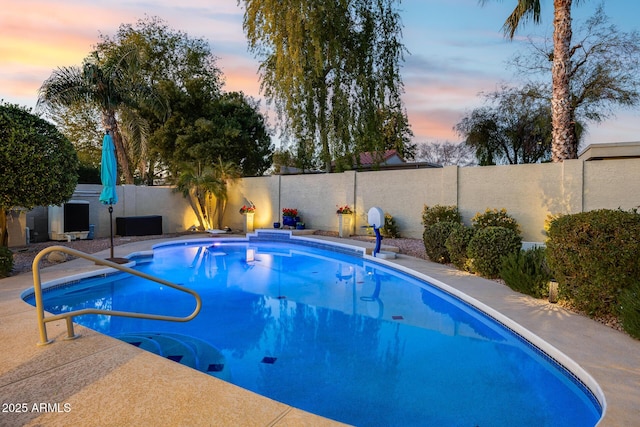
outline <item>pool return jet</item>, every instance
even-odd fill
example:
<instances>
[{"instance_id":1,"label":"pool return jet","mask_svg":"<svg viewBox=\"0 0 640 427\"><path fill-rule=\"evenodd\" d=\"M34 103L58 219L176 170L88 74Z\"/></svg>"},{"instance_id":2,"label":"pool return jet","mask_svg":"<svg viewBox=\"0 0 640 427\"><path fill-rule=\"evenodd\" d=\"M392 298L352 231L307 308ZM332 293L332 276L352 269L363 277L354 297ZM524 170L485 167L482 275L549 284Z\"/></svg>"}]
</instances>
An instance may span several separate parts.
<instances>
[{"instance_id":1,"label":"pool return jet","mask_svg":"<svg viewBox=\"0 0 640 427\"><path fill-rule=\"evenodd\" d=\"M368 212L368 222L371 227L372 225L376 238L376 242L375 247L372 254L374 257L387 259L388 258L395 258L396 254L392 252L381 251L381 245L382 237L380 233L380 229L384 226L385 215L381 208L377 207L372 207Z\"/></svg>"}]
</instances>

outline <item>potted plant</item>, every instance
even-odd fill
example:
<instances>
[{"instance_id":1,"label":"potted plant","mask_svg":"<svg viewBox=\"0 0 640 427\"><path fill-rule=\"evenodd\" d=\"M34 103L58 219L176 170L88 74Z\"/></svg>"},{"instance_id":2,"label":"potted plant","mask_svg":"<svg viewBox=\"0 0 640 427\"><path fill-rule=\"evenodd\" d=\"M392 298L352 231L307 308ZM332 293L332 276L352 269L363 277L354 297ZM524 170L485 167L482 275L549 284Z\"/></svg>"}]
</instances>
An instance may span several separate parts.
<instances>
[{"instance_id":1,"label":"potted plant","mask_svg":"<svg viewBox=\"0 0 640 427\"><path fill-rule=\"evenodd\" d=\"M294 208L283 208L282 210L283 222L283 226L295 227L298 222L300 222L300 219L298 215L298 210Z\"/></svg>"},{"instance_id":2,"label":"potted plant","mask_svg":"<svg viewBox=\"0 0 640 427\"><path fill-rule=\"evenodd\" d=\"M351 214L353 213L353 211L349 205L344 205L342 206L338 206L337 209L336 213L340 215Z\"/></svg>"},{"instance_id":3,"label":"potted plant","mask_svg":"<svg viewBox=\"0 0 640 427\"><path fill-rule=\"evenodd\" d=\"M296 224L296 228L297 230L301 230L305 229L305 223L303 222L297 222Z\"/></svg>"},{"instance_id":4,"label":"potted plant","mask_svg":"<svg viewBox=\"0 0 640 427\"><path fill-rule=\"evenodd\" d=\"M255 205L252 203L249 204L251 205L244 205L241 207L239 212L244 215L244 214L255 213Z\"/></svg>"}]
</instances>

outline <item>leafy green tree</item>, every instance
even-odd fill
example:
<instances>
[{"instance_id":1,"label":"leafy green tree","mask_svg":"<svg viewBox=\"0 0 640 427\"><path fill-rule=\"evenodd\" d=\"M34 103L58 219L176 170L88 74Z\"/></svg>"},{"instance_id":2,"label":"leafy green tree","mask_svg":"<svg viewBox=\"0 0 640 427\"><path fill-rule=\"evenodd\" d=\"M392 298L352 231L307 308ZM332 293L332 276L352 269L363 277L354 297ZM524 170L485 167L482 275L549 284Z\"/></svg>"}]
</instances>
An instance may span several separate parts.
<instances>
[{"instance_id":1,"label":"leafy green tree","mask_svg":"<svg viewBox=\"0 0 640 427\"><path fill-rule=\"evenodd\" d=\"M473 110L471 114L463 118L455 127L456 131L464 138L466 145L475 149L477 159L480 165L534 163L548 160L551 153L551 115L548 102L539 93L534 87L515 88L503 87L497 91L484 96L490 105Z\"/></svg>"},{"instance_id":2,"label":"leafy green tree","mask_svg":"<svg viewBox=\"0 0 640 427\"><path fill-rule=\"evenodd\" d=\"M192 152L197 153L197 157L213 162L220 158L228 162L233 162L244 176L261 175L271 166L272 153L273 149L264 118L259 110L259 104L246 96L241 92L231 92L223 94L212 103L213 110L212 115L202 120L201 125L206 132L204 141L197 146L192 147Z\"/></svg>"},{"instance_id":3,"label":"leafy green tree","mask_svg":"<svg viewBox=\"0 0 640 427\"><path fill-rule=\"evenodd\" d=\"M571 47L572 38L571 9L573 0L554 0L554 20L552 67L552 92L551 105L552 127L552 160L557 163L567 159L577 158L578 137L570 107L570 101L571 93L570 88L572 52ZM521 24L530 20L539 23L541 19L541 0L516 0L516 6L505 22L503 28L505 35L512 39ZM480 0L481 4L485 4L489 0ZM575 0L575 4L579 4L581 0Z\"/></svg>"},{"instance_id":4,"label":"leafy green tree","mask_svg":"<svg viewBox=\"0 0 640 427\"><path fill-rule=\"evenodd\" d=\"M295 140L297 161L305 168L313 165L318 157L327 173L331 170L332 159L349 158L362 151L383 151L390 140L400 145L399 154L405 155L403 141L408 125L405 120L395 122L399 128L387 127L394 130L394 139L385 134L384 129L390 118L400 115L405 116L400 97L403 87L398 67L405 49L400 41L401 27L399 15L395 7L397 0L355 0L351 1L293 0L238 0L245 7L244 28L248 38L250 50L261 59L260 72L262 90L269 102L275 105L284 136Z\"/></svg>"},{"instance_id":5,"label":"leafy green tree","mask_svg":"<svg viewBox=\"0 0 640 427\"><path fill-rule=\"evenodd\" d=\"M101 161L101 149L104 132L101 128L101 115L97 110L78 104L69 107L61 106L52 107L48 112L49 117L53 122L61 133L70 140L76 150L80 163L85 166L99 168Z\"/></svg>"},{"instance_id":6,"label":"leafy green tree","mask_svg":"<svg viewBox=\"0 0 640 427\"><path fill-rule=\"evenodd\" d=\"M140 144L134 144L141 159L147 163L138 165L138 170L148 168L150 177L156 165L165 165L173 175L179 172L177 168L185 162L212 165L222 156L223 161L236 163L244 175L260 175L270 166L272 147L266 123L259 110L259 104L241 92L223 93L221 75L209 45L205 40L190 37L185 33L171 29L158 17L138 21L135 25L122 25L113 38L104 37L98 48L104 55L117 57L121 51L135 50L140 59L137 78L150 84L158 95L166 102L170 110L168 117L160 117L145 104L139 104L127 123L135 123L136 116L142 118L141 124L124 133L128 135L130 140L144 142Z\"/></svg>"},{"instance_id":7,"label":"leafy green tree","mask_svg":"<svg viewBox=\"0 0 640 427\"><path fill-rule=\"evenodd\" d=\"M14 207L31 208L42 205L58 205L70 199L76 187L78 162L75 150L70 142L52 124L33 114L27 109L16 105L0 103L0 246L8 246L7 211Z\"/></svg>"},{"instance_id":8,"label":"leafy green tree","mask_svg":"<svg viewBox=\"0 0 640 427\"><path fill-rule=\"evenodd\" d=\"M195 97L200 102L207 102L220 96L222 83L220 70L216 65L216 60L207 41L203 39L190 37L187 33L172 29L158 17L148 17L133 24L122 24L114 36L102 36L96 50L106 57L116 59L128 52L135 52L136 64L136 74L130 77L136 86L147 85L153 89L153 97L137 98L135 103L128 104L129 108L119 111L120 117L123 121L122 132L128 142L127 147L130 158L135 159L136 167L142 179L151 182L158 166L187 160L164 158L167 143L156 136L165 137L172 132L162 128L179 125L173 135L180 133L184 125L183 121L187 115L192 118L203 116L196 100L185 100L185 96ZM172 115L178 115L177 119L169 121ZM194 109L186 113L185 108Z\"/></svg>"},{"instance_id":9,"label":"leafy green tree","mask_svg":"<svg viewBox=\"0 0 640 427\"><path fill-rule=\"evenodd\" d=\"M163 125L156 130L152 138L154 149L168 166L171 174L176 174L180 165L184 163L202 162L209 165L214 164L220 156L223 160L236 164L243 175L248 176L262 175L270 166L273 149L265 120L259 110L259 104L240 92L218 94L207 79L195 79L186 82L184 91L172 82L164 82L162 90L172 108L172 114Z\"/></svg>"}]
</instances>

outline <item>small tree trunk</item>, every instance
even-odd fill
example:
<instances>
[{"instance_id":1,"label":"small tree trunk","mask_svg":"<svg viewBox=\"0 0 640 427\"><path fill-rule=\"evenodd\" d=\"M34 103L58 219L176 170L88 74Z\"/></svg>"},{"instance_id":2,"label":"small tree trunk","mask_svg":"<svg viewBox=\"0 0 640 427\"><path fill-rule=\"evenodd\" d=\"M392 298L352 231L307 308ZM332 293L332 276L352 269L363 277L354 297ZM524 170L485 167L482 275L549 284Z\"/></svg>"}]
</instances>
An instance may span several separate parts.
<instances>
[{"instance_id":1,"label":"small tree trunk","mask_svg":"<svg viewBox=\"0 0 640 427\"><path fill-rule=\"evenodd\" d=\"M217 197L216 200L217 220L219 230L220 229L222 229L222 222L225 208L226 204L224 199Z\"/></svg>"},{"instance_id":2,"label":"small tree trunk","mask_svg":"<svg viewBox=\"0 0 640 427\"><path fill-rule=\"evenodd\" d=\"M134 179L123 142L122 137L119 131L114 111L103 111L102 116L103 125L105 130L109 131L113 139L116 153L117 161L120 167L120 171L124 176L125 184L134 184Z\"/></svg>"},{"instance_id":3,"label":"small tree trunk","mask_svg":"<svg viewBox=\"0 0 640 427\"><path fill-rule=\"evenodd\" d=\"M7 215L7 211L4 207L0 207L0 247L8 247L8 230Z\"/></svg>"},{"instance_id":4,"label":"small tree trunk","mask_svg":"<svg viewBox=\"0 0 640 427\"><path fill-rule=\"evenodd\" d=\"M198 229L201 231L205 230L209 228L207 223L205 220L204 214L201 207L199 199L194 188L189 190L189 195L188 199L200 225L199 225Z\"/></svg>"}]
</instances>

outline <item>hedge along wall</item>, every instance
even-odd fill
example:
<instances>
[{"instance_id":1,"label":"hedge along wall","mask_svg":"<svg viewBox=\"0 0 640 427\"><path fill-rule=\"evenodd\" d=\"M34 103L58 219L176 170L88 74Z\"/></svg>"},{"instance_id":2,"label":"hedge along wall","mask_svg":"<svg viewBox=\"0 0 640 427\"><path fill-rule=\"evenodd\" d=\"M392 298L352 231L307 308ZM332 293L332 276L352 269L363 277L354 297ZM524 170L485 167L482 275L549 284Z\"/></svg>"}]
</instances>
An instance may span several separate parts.
<instances>
[{"instance_id":1,"label":"hedge along wall","mask_svg":"<svg viewBox=\"0 0 640 427\"><path fill-rule=\"evenodd\" d=\"M307 228L338 231L337 206L348 204L356 209L354 233L365 234L366 214L370 207L378 206L394 217L403 237L422 238L421 212L424 205L457 205L467 225L475 214L489 208L505 208L521 225L524 241L540 242L545 240L544 226L547 215L573 213L603 208L628 210L640 205L640 158L594 161L570 160L560 163L458 168L454 166L442 168L363 172L348 171L343 173L275 176L245 178L230 186L228 204L222 224L235 229L243 229L243 218L238 212L241 206L252 201L257 207L254 222L255 228L271 228L274 221L281 221L281 208L297 208ZM114 216L162 215L164 233L182 232L197 222L188 202L180 193L173 193L170 187L152 187L118 186L119 201L114 207ZM90 201L90 222L96 225L96 235L103 238L109 235L107 208L98 202L101 185L79 185L73 198ZM13 224L10 234L11 241L20 246L25 241L23 224Z\"/></svg>"}]
</instances>

